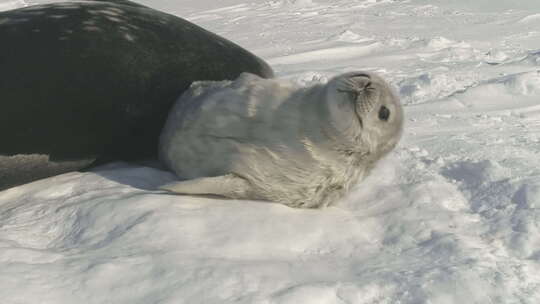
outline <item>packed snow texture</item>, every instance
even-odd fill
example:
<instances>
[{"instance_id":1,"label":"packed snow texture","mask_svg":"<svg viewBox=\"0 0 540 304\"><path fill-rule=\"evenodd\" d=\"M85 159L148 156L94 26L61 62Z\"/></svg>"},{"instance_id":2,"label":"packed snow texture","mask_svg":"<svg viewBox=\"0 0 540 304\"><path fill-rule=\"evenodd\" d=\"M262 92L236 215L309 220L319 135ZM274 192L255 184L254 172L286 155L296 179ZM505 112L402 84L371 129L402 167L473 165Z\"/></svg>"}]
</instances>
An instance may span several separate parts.
<instances>
[{"instance_id":1,"label":"packed snow texture","mask_svg":"<svg viewBox=\"0 0 540 304\"><path fill-rule=\"evenodd\" d=\"M331 208L319 210L293 209L274 203L169 195L154 190L157 186L174 180L172 173L134 164L114 163L87 173L70 173L0 192L0 300L3 304L28 303L242 303L280 304L313 303L335 304L402 303L540 303L540 0L433 0L279 0L261 1L229 0L187 0L179 2L160 0L141 0L143 4L181 16L235 42L269 61L279 76L306 85L326 81L331 76L351 70L377 71L394 85L405 106L407 121L401 145L346 199ZM0 0L0 10L47 2Z\"/></svg>"}]
</instances>

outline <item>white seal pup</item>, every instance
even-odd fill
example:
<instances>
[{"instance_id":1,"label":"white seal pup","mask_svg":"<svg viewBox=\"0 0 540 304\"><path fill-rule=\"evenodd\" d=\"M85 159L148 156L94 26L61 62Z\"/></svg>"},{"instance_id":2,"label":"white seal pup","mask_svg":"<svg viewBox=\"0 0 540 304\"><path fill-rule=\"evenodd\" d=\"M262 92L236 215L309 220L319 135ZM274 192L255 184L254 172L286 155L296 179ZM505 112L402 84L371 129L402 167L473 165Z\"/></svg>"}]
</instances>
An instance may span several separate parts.
<instances>
[{"instance_id":1,"label":"white seal pup","mask_svg":"<svg viewBox=\"0 0 540 304\"><path fill-rule=\"evenodd\" d=\"M350 189L353 184L367 175L377 161L395 147L401 136L403 125L403 110L396 95L387 83L377 75L367 72L350 72L335 77L327 83L304 88L282 80L260 78L252 74L244 73L234 81L211 82L207 81L196 82L183 94L172 108L160 138L159 155L162 162L178 176L181 181L162 186L166 190L183 194L208 194L240 199L257 199L275 201L293 207L314 208L326 206L335 203Z\"/></svg>"}]
</instances>

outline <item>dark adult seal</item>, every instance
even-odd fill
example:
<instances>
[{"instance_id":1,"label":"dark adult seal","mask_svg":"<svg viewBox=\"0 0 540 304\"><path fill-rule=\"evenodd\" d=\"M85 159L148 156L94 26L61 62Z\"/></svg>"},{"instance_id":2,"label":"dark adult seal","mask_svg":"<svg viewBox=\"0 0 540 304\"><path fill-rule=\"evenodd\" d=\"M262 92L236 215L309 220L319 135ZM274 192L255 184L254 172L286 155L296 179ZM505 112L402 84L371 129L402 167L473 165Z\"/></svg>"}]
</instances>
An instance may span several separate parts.
<instances>
[{"instance_id":1,"label":"dark adult seal","mask_svg":"<svg viewBox=\"0 0 540 304\"><path fill-rule=\"evenodd\" d=\"M196 80L233 80L245 71L265 77L273 77L272 69L259 58L231 42L178 17L127 1L117 1L91 1L58 3L27 7L0 13L0 35L2 42L0 52L0 190L19 184L113 160L136 160L156 157L159 135L169 110L176 99Z\"/></svg>"}]
</instances>

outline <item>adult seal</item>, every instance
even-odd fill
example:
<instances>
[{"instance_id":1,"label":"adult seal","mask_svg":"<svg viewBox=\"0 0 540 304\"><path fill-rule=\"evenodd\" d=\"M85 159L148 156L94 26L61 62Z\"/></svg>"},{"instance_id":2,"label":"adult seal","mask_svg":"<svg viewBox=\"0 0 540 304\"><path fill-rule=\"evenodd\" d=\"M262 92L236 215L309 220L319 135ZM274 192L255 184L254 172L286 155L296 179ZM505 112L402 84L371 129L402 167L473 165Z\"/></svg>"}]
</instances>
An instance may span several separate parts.
<instances>
[{"instance_id":1,"label":"adult seal","mask_svg":"<svg viewBox=\"0 0 540 304\"><path fill-rule=\"evenodd\" d=\"M263 79L246 72L234 81L208 82L197 82L179 99L171 111L160 139L159 154L162 160L181 180L161 187L166 190L183 194L209 194L242 199L256 199L276 201L292 207L315 208L333 204L346 194L353 184L366 176L378 161L395 147L401 136L403 125L403 111L398 99L392 89L381 77L369 72L350 72L331 79L328 83L305 88L295 86L289 82L273 79Z\"/></svg>"},{"instance_id":2,"label":"adult seal","mask_svg":"<svg viewBox=\"0 0 540 304\"><path fill-rule=\"evenodd\" d=\"M0 13L0 70L0 190L41 178L113 160L136 160L157 157L158 138L170 108L178 97L196 80L233 80L243 72L250 72L265 77L272 77L273 73L270 67L257 57L233 43L180 18L125 0L56 3L27 7Z\"/></svg>"}]
</instances>

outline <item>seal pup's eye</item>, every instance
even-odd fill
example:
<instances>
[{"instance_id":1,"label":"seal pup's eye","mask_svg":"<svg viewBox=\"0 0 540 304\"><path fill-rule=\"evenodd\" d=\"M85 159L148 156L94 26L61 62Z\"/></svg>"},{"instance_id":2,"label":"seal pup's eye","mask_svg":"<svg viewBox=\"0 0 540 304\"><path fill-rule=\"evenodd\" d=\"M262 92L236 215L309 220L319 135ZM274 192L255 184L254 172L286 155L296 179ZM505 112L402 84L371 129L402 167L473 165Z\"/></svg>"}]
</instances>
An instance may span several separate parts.
<instances>
[{"instance_id":1,"label":"seal pup's eye","mask_svg":"<svg viewBox=\"0 0 540 304\"><path fill-rule=\"evenodd\" d=\"M390 111L387 107L383 106L382 105L379 111L378 116L380 120L386 121L388 120L390 115Z\"/></svg>"}]
</instances>

